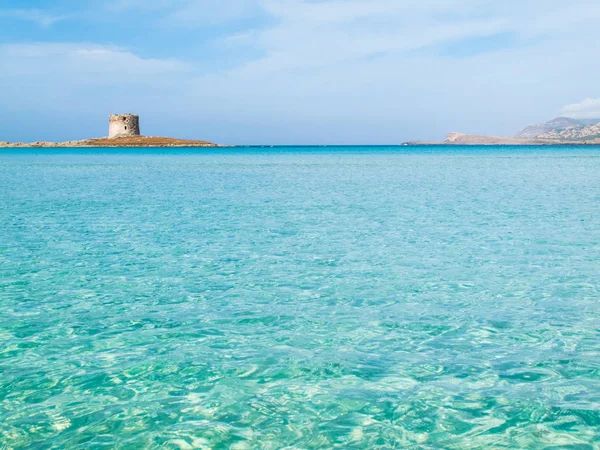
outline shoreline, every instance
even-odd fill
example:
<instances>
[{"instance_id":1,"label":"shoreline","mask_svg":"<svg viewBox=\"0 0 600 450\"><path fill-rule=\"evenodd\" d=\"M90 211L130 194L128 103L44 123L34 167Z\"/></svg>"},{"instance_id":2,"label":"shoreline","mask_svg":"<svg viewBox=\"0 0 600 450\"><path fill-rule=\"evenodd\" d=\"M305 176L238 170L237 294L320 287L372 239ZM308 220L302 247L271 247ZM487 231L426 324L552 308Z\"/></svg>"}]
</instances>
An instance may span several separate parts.
<instances>
[{"instance_id":1,"label":"shoreline","mask_svg":"<svg viewBox=\"0 0 600 450\"><path fill-rule=\"evenodd\" d=\"M330 144L326 145L318 144L279 144L234 145L216 144L207 141L185 140L170 138L156 138L144 137L134 142L126 138L109 139L105 138L62 142L46 142L42 141L29 143L17 142L0 142L0 149L46 149L61 148L68 149L85 148L90 149L99 148L283 148L287 147L326 148L344 147L349 148L374 147L400 148L413 147L545 147L591 147L600 146L600 141L592 142L561 141L553 142L547 141L541 142L537 141L525 142L455 142L433 141L410 141L397 144Z\"/></svg>"},{"instance_id":2,"label":"shoreline","mask_svg":"<svg viewBox=\"0 0 600 450\"><path fill-rule=\"evenodd\" d=\"M403 145L501 145L524 146L557 145L600 145L600 138L588 139L559 139L537 138L516 138L484 135L472 134L466 134L455 132L448 134L444 141L424 141L414 140L403 143Z\"/></svg>"},{"instance_id":3,"label":"shoreline","mask_svg":"<svg viewBox=\"0 0 600 450\"><path fill-rule=\"evenodd\" d=\"M501 146L510 147L569 147L587 147L600 146L600 142L565 142L561 141L557 142L542 142L520 143L513 143L509 142L503 143L456 143L415 141L401 144L404 147L424 147L428 146L449 147L503 147Z\"/></svg>"},{"instance_id":4,"label":"shoreline","mask_svg":"<svg viewBox=\"0 0 600 450\"><path fill-rule=\"evenodd\" d=\"M118 147L143 148L148 147L205 147L210 148L222 146L208 141L180 139L165 137L139 136L125 136L127 137L107 138L94 138L75 141L56 142L38 141L29 143L19 142L0 142L0 148L95 148Z\"/></svg>"}]
</instances>

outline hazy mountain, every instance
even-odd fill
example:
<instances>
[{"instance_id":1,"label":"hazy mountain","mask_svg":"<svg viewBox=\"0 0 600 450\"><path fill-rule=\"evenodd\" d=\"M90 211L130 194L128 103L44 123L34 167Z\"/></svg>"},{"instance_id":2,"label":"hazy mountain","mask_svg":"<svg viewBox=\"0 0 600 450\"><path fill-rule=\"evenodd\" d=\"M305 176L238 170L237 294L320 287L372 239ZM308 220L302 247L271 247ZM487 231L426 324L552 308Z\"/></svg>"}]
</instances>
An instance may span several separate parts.
<instances>
[{"instance_id":1,"label":"hazy mountain","mask_svg":"<svg viewBox=\"0 0 600 450\"><path fill-rule=\"evenodd\" d=\"M444 141L410 141L403 145L427 145L431 144L460 145L577 145L587 144L600 145L600 119L584 119L580 120L564 117L558 117L546 123L529 126L512 138L507 137L466 134L455 132L449 133Z\"/></svg>"},{"instance_id":2,"label":"hazy mountain","mask_svg":"<svg viewBox=\"0 0 600 450\"><path fill-rule=\"evenodd\" d=\"M600 138L600 123L589 126L574 126L559 130L554 130L544 133L537 137L539 139L548 139L562 141L594 140Z\"/></svg>"},{"instance_id":3,"label":"hazy mountain","mask_svg":"<svg viewBox=\"0 0 600 450\"><path fill-rule=\"evenodd\" d=\"M592 137L597 137L600 133L598 126L600 119L588 119L580 120L564 117L559 117L548 122L529 126L518 133L514 138L523 139L534 139L538 138L543 139L572 140L584 139Z\"/></svg>"},{"instance_id":4,"label":"hazy mountain","mask_svg":"<svg viewBox=\"0 0 600 450\"><path fill-rule=\"evenodd\" d=\"M585 125L580 121L575 119L564 117L559 117L545 123L539 124L531 125L520 131L515 137L521 139L533 139L543 134L553 131L559 131L571 127L582 127Z\"/></svg>"}]
</instances>

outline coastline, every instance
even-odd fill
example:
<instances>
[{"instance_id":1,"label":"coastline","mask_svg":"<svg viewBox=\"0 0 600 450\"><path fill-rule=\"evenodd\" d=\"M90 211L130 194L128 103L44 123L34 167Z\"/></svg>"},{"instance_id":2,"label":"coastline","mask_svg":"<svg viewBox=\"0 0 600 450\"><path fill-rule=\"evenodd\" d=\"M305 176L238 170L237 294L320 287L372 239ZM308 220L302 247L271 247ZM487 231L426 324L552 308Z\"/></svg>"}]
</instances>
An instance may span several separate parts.
<instances>
[{"instance_id":1,"label":"coastline","mask_svg":"<svg viewBox=\"0 0 600 450\"><path fill-rule=\"evenodd\" d=\"M401 145L407 146L430 145L444 145L448 146L457 145L491 146L496 145L525 146L539 146L547 145L551 146L560 145L570 146L575 145L581 146L590 145L600 145L600 138L586 140L541 139L539 138L532 139L512 138L493 136L477 135L457 133L450 133L444 141L423 141L415 140L406 142Z\"/></svg>"},{"instance_id":2,"label":"coastline","mask_svg":"<svg viewBox=\"0 0 600 450\"><path fill-rule=\"evenodd\" d=\"M133 148L156 147L221 147L221 145L206 141L198 140L191 140L163 137L139 136L125 136L127 137L107 138L94 138L75 141L55 142L50 142L40 141L28 143L18 142L14 143L8 142L0 142L0 148L89 148L112 147L129 147Z\"/></svg>"}]
</instances>

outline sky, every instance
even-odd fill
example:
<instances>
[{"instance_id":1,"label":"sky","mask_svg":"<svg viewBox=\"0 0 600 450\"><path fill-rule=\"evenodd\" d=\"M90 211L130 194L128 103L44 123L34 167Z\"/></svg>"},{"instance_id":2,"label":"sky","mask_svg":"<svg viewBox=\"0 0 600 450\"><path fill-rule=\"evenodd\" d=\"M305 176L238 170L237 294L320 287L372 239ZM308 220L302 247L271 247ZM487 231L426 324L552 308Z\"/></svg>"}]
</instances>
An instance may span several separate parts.
<instances>
[{"instance_id":1,"label":"sky","mask_svg":"<svg viewBox=\"0 0 600 450\"><path fill-rule=\"evenodd\" d=\"M594 0L79 0L0 0L0 141L73 140L107 135L109 113L139 113L143 134L208 140L225 144L395 144L414 139L442 139L450 131L511 136L529 124L543 122L561 115L578 118L600 117L600 26L600 1Z\"/></svg>"}]
</instances>

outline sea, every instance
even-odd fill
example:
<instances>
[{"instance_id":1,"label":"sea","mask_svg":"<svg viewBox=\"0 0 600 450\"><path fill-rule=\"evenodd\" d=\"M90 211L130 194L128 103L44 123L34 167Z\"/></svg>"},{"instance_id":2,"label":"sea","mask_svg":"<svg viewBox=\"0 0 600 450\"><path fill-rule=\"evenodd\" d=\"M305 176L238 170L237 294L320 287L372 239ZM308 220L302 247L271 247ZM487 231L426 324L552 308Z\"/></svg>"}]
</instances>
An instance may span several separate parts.
<instances>
[{"instance_id":1,"label":"sea","mask_svg":"<svg viewBox=\"0 0 600 450\"><path fill-rule=\"evenodd\" d=\"M600 449L600 147L261 147L190 149L0 149L0 449L7 449L555 449Z\"/></svg>"}]
</instances>

